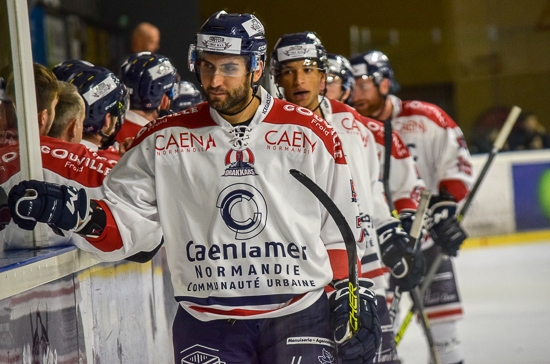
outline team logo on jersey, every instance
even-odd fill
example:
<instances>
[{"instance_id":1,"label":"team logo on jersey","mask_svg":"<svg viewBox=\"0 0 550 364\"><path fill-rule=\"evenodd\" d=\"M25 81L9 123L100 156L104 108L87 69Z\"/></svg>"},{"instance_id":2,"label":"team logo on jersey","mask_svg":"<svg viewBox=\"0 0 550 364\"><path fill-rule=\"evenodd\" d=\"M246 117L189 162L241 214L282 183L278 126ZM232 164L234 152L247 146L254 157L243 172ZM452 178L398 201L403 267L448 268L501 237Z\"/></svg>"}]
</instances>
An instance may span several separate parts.
<instances>
[{"instance_id":1,"label":"team logo on jersey","mask_svg":"<svg viewBox=\"0 0 550 364\"><path fill-rule=\"evenodd\" d=\"M235 233L235 240L244 240L252 238L260 233L266 227L267 213L267 204L262 194L254 187L248 184L234 184L227 187L219 194L216 205L220 210L221 216L227 227Z\"/></svg>"},{"instance_id":2,"label":"team logo on jersey","mask_svg":"<svg viewBox=\"0 0 550 364\"><path fill-rule=\"evenodd\" d=\"M255 161L254 155L250 149L248 148L242 150L230 149L227 153L225 157L225 164L227 167L224 174L221 176L242 176L257 175L253 165Z\"/></svg>"}]
</instances>

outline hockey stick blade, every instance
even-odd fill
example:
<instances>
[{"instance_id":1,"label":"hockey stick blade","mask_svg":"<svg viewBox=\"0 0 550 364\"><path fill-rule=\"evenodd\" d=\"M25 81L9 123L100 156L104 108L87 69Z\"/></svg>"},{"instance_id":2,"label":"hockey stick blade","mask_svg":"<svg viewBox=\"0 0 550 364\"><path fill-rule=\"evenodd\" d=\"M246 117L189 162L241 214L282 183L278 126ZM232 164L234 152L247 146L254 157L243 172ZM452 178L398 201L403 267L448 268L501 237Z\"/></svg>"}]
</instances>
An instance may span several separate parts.
<instances>
[{"instance_id":1,"label":"hockey stick blade","mask_svg":"<svg viewBox=\"0 0 550 364\"><path fill-rule=\"evenodd\" d=\"M332 199L313 181L303 173L295 169L290 169L290 174L306 187L321 203L326 209L336 224L343 238L346 247L348 258L348 271L349 287L348 291L349 315L349 322L352 335L358 331L359 327L359 306L358 283L357 252L357 247L353 232L350 227L345 218Z\"/></svg>"}]
</instances>

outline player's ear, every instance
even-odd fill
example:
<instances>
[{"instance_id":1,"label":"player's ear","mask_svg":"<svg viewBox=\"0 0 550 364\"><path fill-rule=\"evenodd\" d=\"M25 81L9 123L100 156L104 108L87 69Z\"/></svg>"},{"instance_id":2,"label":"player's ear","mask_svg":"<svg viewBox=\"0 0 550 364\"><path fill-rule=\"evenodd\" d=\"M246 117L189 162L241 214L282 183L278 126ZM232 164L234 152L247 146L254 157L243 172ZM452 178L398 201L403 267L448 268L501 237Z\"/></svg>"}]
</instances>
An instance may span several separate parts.
<instances>
[{"instance_id":1,"label":"player's ear","mask_svg":"<svg viewBox=\"0 0 550 364\"><path fill-rule=\"evenodd\" d=\"M260 61L260 63L258 68L255 72L254 70L254 82L258 82L260 79L262 75L264 67L264 61Z\"/></svg>"},{"instance_id":2,"label":"player's ear","mask_svg":"<svg viewBox=\"0 0 550 364\"><path fill-rule=\"evenodd\" d=\"M379 90L382 95L387 95L389 94L390 86L390 81L388 78L384 78L381 82L379 86Z\"/></svg>"},{"instance_id":3,"label":"player's ear","mask_svg":"<svg viewBox=\"0 0 550 364\"><path fill-rule=\"evenodd\" d=\"M351 93L351 90L349 89L347 89L344 93L341 99L342 102L345 102L349 97Z\"/></svg>"},{"instance_id":4,"label":"player's ear","mask_svg":"<svg viewBox=\"0 0 550 364\"><path fill-rule=\"evenodd\" d=\"M159 104L160 108L159 110L166 110L170 108L170 98L165 94L163 94L160 105Z\"/></svg>"},{"instance_id":5,"label":"player's ear","mask_svg":"<svg viewBox=\"0 0 550 364\"><path fill-rule=\"evenodd\" d=\"M77 135L78 129L78 125L79 121L78 118L72 118L67 125L67 135L72 139L74 139Z\"/></svg>"},{"instance_id":6,"label":"player's ear","mask_svg":"<svg viewBox=\"0 0 550 364\"><path fill-rule=\"evenodd\" d=\"M105 117L104 125L101 131L108 135L109 130L110 132L111 127L115 121L114 122L114 118L111 115L111 113L107 113Z\"/></svg>"},{"instance_id":7,"label":"player's ear","mask_svg":"<svg viewBox=\"0 0 550 364\"><path fill-rule=\"evenodd\" d=\"M44 109L39 112L38 113L38 118L39 130L42 134L43 129L47 126L49 115L48 110L46 109Z\"/></svg>"}]
</instances>

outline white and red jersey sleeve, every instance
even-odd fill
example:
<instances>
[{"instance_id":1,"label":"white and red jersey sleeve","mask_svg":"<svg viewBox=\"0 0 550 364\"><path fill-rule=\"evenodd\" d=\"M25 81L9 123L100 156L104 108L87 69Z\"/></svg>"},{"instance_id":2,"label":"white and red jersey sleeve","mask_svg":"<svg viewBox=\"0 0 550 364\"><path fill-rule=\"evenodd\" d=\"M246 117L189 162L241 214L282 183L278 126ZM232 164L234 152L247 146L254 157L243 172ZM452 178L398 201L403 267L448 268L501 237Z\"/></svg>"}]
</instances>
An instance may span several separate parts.
<instances>
[{"instance_id":1,"label":"white and red jersey sleeve","mask_svg":"<svg viewBox=\"0 0 550 364\"><path fill-rule=\"evenodd\" d=\"M308 110L274 98L261 88L261 103L249 125L233 126L205 103L176 114L158 119L142 129L132 145L104 182L105 198L103 202L111 222L99 239L118 240L121 247L100 256L108 260L120 259L134 249L146 250L144 240L162 230L176 299L187 311L201 320L254 317L275 317L296 312L308 306L324 293L324 287L333 280L348 277L348 266L345 245L337 226L326 210L310 191L290 175L289 169L297 169L315 181L333 200L342 212L358 239L360 234L359 214L349 168L341 148L340 139L329 124Z\"/></svg>"},{"instance_id":2,"label":"white and red jersey sleeve","mask_svg":"<svg viewBox=\"0 0 550 364\"><path fill-rule=\"evenodd\" d=\"M376 144L374 136L367 126L364 118L354 109L338 101L324 98L321 101L321 109L325 117L337 131L342 141L346 160L350 168L357 193L360 212L362 233L359 245L361 250L362 276L373 280L375 284L374 289L387 287L384 277L385 269L381 266L380 255L376 229L397 221L390 213L379 177L380 169Z\"/></svg>"},{"instance_id":3,"label":"white and red jersey sleeve","mask_svg":"<svg viewBox=\"0 0 550 364\"><path fill-rule=\"evenodd\" d=\"M449 115L436 105L420 101L401 101L394 97L392 101L397 112L392 121L392 125L409 147L410 152L414 155L419 172L427 187L432 193L437 194L444 192L453 195L457 202L464 198L472 186L474 178L471 157L462 131Z\"/></svg>"},{"instance_id":4,"label":"white and red jersey sleeve","mask_svg":"<svg viewBox=\"0 0 550 364\"><path fill-rule=\"evenodd\" d=\"M398 213L404 210L417 210L420 195L425 186L424 181L420 178L413 156L410 154L406 144L396 132L392 130L392 148L390 158L389 180L388 180L391 196L394 206ZM380 174L379 178L382 183L386 153L385 150L384 134L385 130L383 123L377 120L366 117L363 117L367 126L375 136L380 164Z\"/></svg>"}]
</instances>

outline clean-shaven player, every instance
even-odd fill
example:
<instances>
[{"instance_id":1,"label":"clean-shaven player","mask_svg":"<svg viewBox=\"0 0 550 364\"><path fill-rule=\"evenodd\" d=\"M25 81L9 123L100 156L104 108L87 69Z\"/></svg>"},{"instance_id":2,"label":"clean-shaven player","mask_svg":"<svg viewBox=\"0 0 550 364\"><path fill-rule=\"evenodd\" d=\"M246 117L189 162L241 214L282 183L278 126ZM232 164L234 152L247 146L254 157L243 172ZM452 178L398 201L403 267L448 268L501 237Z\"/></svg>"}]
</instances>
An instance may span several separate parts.
<instances>
[{"instance_id":1,"label":"clean-shaven player","mask_svg":"<svg viewBox=\"0 0 550 364\"><path fill-rule=\"evenodd\" d=\"M381 260L391 269L393 275L397 277L404 290L410 289L417 285L424 272L424 259L420 252L413 253L407 246L409 239L396 218L392 217L384 197L382 185L379 180L379 167L375 139L366 124L370 121L358 114L356 110L341 102L318 95L318 90L324 88L328 65L327 53L320 40L314 32L305 32L281 35L272 52L270 69L278 88L282 90L285 99L311 111L327 120L340 137L346 158L351 170L360 208L363 231L360 243L363 252L362 259L363 276L374 280L378 303L378 313L381 320L383 331L382 345L375 358L367 358L362 362L396 363L397 358L394 339L385 299L386 282L384 276Z\"/></svg>"}]
</instances>

